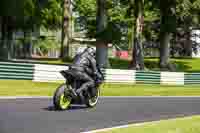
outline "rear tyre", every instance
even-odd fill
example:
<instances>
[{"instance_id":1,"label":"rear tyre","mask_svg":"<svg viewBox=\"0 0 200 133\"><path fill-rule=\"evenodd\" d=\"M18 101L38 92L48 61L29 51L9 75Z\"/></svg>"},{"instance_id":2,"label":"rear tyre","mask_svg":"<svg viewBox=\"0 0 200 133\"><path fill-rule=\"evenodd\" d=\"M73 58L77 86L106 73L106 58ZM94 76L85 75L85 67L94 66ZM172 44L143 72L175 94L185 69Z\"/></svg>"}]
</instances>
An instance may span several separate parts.
<instances>
[{"instance_id":1,"label":"rear tyre","mask_svg":"<svg viewBox=\"0 0 200 133\"><path fill-rule=\"evenodd\" d=\"M98 87L95 95L96 96L90 97L86 100L86 104L88 107L92 107L91 108L96 106L98 102L100 95L100 90Z\"/></svg>"},{"instance_id":2,"label":"rear tyre","mask_svg":"<svg viewBox=\"0 0 200 133\"><path fill-rule=\"evenodd\" d=\"M69 108L71 104L72 99L70 95L69 94L69 90L65 87L68 87L64 84L63 84L59 86L56 90L54 94L53 100L54 106L56 110L65 110Z\"/></svg>"}]
</instances>

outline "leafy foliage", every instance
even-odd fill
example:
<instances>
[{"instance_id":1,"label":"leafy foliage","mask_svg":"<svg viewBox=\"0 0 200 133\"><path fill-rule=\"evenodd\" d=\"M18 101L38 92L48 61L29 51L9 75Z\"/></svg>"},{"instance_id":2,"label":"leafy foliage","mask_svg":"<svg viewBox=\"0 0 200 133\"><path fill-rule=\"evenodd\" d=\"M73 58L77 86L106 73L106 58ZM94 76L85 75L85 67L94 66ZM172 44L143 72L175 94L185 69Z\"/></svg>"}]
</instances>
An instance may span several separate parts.
<instances>
[{"instance_id":1,"label":"leafy foliage","mask_svg":"<svg viewBox=\"0 0 200 133\"><path fill-rule=\"evenodd\" d=\"M60 27L62 22L62 13L61 0L49 0L48 2L43 5L42 4L41 11L39 17L40 17L40 21L41 25L48 29L56 29Z\"/></svg>"},{"instance_id":2,"label":"leafy foliage","mask_svg":"<svg viewBox=\"0 0 200 133\"><path fill-rule=\"evenodd\" d=\"M200 0L177 0L176 3L177 6L176 7L177 20L180 25L178 26L188 23L191 25L198 26L200 21Z\"/></svg>"},{"instance_id":3,"label":"leafy foliage","mask_svg":"<svg viewBox=\"0 0 200 133\"><path fill-rule=\"evenodd\" d=\"M89 1L81 0L75 0L74 3L74 10L77 15L77 17L75 20L76 22L79 26L78 30L84 31L87 33L87 37L93 38L95 37L99 37L108 42L111 42L118 45L124 46L124 44L127 46L128 43L123 41L128 40L122 38L127 38L128 30L129 27L131 27L132 19L126 16L127 12L127 5L120 3L120 0L108 0L106 4L107 13L108 19L108 24L105 30L104 30L100 33L97 34L96 31L96 11L97 13L96 1L94 0L87 0Z\"/></svg>"},{"instance_id":4,"label":"leafy foliage","mask_svg":"<svg viewBox=\"0 0 200 133\"><path fill-rule=\"evenodd\" d=\"M53 39L41 38L37 40L34 44L35 47L41 50L41 51L44 55L47 54L50 49L59 49L59 42L58 42L55 40Z\"/></svg>"},{"instance_id":5,"label":"leafy foliage","mask_svg":"<svg viewBox=\"0 0 200 133\"><path fill-rule=\"evenodd\" d=\"M82 0L74 0L74 6L73 11L74 11L76 16L75 20L75 24L78 24L76 25L75 26L76 30L81 31L85 31L87 32L87 36L92 37L94 37L94 32L96 32L96 7L97 9L96 4L96 0L86 0L88 1Z\"/></svg>"}]
</instances>

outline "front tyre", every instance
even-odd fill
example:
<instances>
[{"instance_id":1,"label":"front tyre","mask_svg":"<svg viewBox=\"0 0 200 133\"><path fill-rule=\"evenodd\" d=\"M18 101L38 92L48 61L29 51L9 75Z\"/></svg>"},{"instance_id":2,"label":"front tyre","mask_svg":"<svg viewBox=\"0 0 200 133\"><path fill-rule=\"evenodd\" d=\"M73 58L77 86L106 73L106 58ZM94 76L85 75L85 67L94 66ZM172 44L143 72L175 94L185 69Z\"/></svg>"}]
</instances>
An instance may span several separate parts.
<instances>
[{"instance_id":1,"label":"front tyre","mask_svg":"<svg viewBox=\"0 0 200 133\"><path fill-rule=\"evenodd\" d=\"M63 84L59 86L56 90L54 94L53 100L54 106L56 110L64 110L68 109L71 103L72 98L69 96L69 90L65 87L68 87L64 84Z\"/></svg>"},{"instance_id":2,"label":"front tyre","mask_svg":"<svg viewBox=\"0 0 200 133\"><path fill-rule=\"evenodd\" d=\"M95 95L96 96L90 97L88 98L86 102L86 104L88 107L92 107L91 108L96 106L98 102L100 95L100 90L98 87Z\"/></svg>"}]
</instances>

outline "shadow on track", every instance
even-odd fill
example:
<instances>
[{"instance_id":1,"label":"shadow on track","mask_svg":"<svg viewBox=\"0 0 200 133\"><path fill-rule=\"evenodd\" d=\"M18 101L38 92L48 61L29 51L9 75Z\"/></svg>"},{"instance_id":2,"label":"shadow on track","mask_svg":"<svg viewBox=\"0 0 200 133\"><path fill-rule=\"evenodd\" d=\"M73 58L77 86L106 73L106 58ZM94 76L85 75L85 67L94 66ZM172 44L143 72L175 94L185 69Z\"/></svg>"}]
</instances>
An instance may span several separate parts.
<instances>
[{"instance_id":1,"label":"shadow on track","mask_svg":"<svg viewBox=\"0 0 200 133\"><path fill-rule=\"evenodd\" d=\"M88 107L80 105L73 105L69 107L69 109L63 111L79 110L84 110L88 109ZM42 108L46 111L59 111L61 110L56 110L54 106L49 106L46 108Z\"/></svg>"}]
</instances>

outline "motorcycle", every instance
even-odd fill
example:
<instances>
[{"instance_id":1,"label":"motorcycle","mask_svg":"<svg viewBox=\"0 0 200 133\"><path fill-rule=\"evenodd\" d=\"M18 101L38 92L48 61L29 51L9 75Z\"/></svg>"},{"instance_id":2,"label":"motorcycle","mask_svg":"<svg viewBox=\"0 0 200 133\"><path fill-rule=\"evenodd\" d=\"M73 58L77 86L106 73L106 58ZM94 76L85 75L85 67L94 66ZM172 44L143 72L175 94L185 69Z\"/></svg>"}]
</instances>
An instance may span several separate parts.
<instances>
[{"instance_id":1,"label":"motorcycle","mask_svg":"<svg viewBox=\"0 0 200 133\"><path fill-rule=\"evenodd\" d=\"M101 76L101 79L97 79L97 77L95 77L95 88L89 88L85 91L83 91L83 98L79 97L81 96L76 95L75 90L79 88L83 83L84 82L80 81L71 69L67 70L60 71L61 75L65 78L66 82L59 86L56 90L54 94L53 99L54 106L56 110L67 110L70 106L72 104L85 104L88 106L86 107L91 107L91 108L96 106L98 102L100 95L100 86L102 83L104 79L103 77L104 77L100 67L97 67L99 72ZM84 102L83 100L84 97Z\"/></svg>"}]
</instances>

